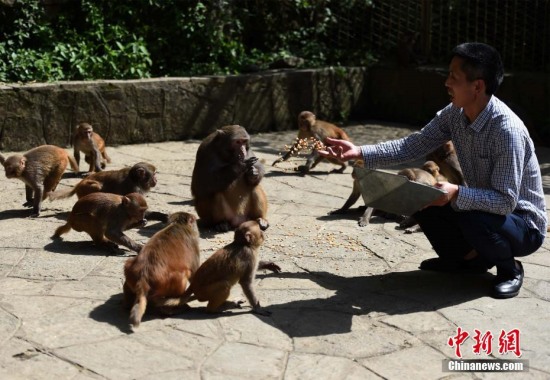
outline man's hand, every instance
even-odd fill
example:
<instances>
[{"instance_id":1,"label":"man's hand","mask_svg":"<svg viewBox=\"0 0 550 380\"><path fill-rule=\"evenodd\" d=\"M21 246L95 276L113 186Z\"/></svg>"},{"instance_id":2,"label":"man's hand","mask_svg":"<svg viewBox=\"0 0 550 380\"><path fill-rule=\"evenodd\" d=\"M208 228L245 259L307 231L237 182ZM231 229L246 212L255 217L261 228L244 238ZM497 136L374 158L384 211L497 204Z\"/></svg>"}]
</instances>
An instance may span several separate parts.
<instances>
[{"instance_id":1,"label":"man's hand","mask_svg":"<svg viewBox=\"0 0 550 380\"><path fill-rule=\"evenodd\" d=\"M427 207L432 206L441 206L445 205L455 199L458 195L459 190L459 186L455 184L452 184L448 182L439 182L434 186L441 190L446 191L446 194L444 194L440 197L434 201L430 203Z\"/></svg>"},{"instance_id":2,"label":"man's hand","mask_svg":"<svg viewBox=\"0 0 550 380\"><path fill-rule=\"evenodd\" d=\"M350 142L345 140L335 139L329 138L327 137L324 142L326 146L326 150L318 150L317 153L324 157L328 157L335 158L342 161L346 161L352 159L362 159L361 149L357 146Z\"/></svg>"}]
</instances>

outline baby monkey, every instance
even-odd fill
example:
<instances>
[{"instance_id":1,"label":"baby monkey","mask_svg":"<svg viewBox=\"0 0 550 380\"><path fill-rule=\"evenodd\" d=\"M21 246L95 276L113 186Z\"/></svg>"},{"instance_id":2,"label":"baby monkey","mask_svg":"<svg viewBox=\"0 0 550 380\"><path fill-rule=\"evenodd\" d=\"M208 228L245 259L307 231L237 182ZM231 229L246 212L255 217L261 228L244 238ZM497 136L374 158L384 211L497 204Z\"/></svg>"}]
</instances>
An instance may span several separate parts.
<instances>
[{"instance_id":1,"label":"baby monkey","mask_svg":"<svg viewBox=\"0 0 550 380\"><path fill-rule=\"evenodd\" d=\"M110 158L107 154L105 148L105 143L103 139L100 135L93 131L93 127L87 123L80 123L76 128L73 137L74 156L78 165L80 162L80 150L85 154L85 160L89 165L89 172L97 172L101 171L105 168L106 164L111 162Z\"/></svg>"},{"instance_id":2,"label":"baby monkey","mask_svg":"<svg viewBox=\"0 0 550 380\"><path fill-rule=\"evenodd\" d=\"M270 312L262 308L254 290L254 283L256 271L259 263L258 258L259 250L265 239L264 232L269 225L265 219L259 218L241 224L235 231L233 242L220 249L213 254L199 267L194 276L189 287L178 302L182 304L197 298L201 302L208 301L206 309L210 313L220 311L221 307L240 307L238 302L226 302L230 294L230 290L238 281L255 314L270 315Z\"/></svg>"}]
</instances>

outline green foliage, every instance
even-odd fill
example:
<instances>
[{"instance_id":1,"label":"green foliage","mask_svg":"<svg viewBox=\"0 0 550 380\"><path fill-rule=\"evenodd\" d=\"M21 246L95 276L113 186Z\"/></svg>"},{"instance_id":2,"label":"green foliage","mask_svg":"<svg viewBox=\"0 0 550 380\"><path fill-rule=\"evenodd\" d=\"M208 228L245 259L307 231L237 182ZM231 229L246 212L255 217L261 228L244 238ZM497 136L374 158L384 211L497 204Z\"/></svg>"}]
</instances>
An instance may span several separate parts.
<instances>
[{"instance_id":1,"label":"green foliage","mask_svg":"<svg viewBox=\"0 0 550 380\"><path fill-rule=\"evenodd\" d=\"M301 57L308 67L370 64L375 59L353 34L358 25L341 25L341 15L357 14L357 24L362 22L371 4L370 0L201 0L138 0L115 2L108 0L70 0L63 2L57 11L50 10L39 0L15 1L13 6L0 6L0 82L24 81L86 80L103 78L120 79L141 78L153 76L183 76L239 73L249 67L268 68L270 63L282 58Z\"/></svg>"}]
</instances>

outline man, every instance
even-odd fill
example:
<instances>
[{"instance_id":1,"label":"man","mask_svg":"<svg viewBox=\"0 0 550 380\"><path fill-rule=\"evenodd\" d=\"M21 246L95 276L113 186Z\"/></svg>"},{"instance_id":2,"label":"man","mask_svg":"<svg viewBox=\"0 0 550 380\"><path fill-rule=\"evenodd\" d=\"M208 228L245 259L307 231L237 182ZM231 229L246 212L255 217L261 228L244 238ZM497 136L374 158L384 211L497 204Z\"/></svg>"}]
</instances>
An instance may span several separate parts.
<instances>
[{"instance_id":1,"label":"man","mask_svg":"<svg viewBox=\"0 0 550 380\"><path fill-rule=\"evenodd\" d=\"M447 193L414 215L438 256L422 262L419 269L443 272L480 273L496 265L497 271L492 296L496 298L509 298L517 296L523 283L524 271L521 263L514 258L534 253L543 243L547 226L546 210L540 170L532 141L522 121L501 101L494 94L503 80L503 66L499 53L491 46L480 43L463 43L452 50L448 79L444 82L452 103L443 109L421 130L401 139L373 145L356 146L347 141L327 139L328 148L319 154L344 160L363 158L368 169L405 162L424 156L448 140L453 141L465 181L464 187L443 181L436 185Z\"/></svg>"}]
</instances>

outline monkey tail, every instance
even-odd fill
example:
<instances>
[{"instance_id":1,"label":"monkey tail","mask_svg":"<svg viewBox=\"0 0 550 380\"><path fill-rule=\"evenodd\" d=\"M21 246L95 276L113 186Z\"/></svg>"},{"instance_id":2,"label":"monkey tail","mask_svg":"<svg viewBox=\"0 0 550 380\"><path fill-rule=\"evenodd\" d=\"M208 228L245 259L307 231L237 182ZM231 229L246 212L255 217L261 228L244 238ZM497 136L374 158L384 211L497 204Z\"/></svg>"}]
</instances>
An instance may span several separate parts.
<instances>
[{"instance_id":1,"label":"monkey tail","mask_svg":"<svg viewBox=\"0 0 550 380\"><path fill-rule=\"evenodd\" d=\"M76 192L76 186L72 187L74 188L68 189L64 189L51 192L48 193L47 196L50 201L52 201L60 199L64 199L73 196Z\"/></svg>"},{"instance_id":2,"label":"monkey tail","mask_svg":"<svg viewBox=\"0 0 550 380\"><path fill-rule=\"evenodd\" d=\"M79 166L76 161L74 157L70 155L68 155L68 159L71 167L73 171L78 173L79 171Z\"/></svg>"},{"instance_id":3,"label":"monkey tail","mask_svg":"<svg viewBox=\"0 0 550 380\"><path fill-rule=\"evenodd\" d=\"M162 307L169 308L175 308L180 307L185 304L197 298L193 296L193 289L191 284L182 295L178 298L168 298L163 301Z\"/></svg>"},{"instance_id":4,"label":"monkey tail","mask_svg":"<svg viewBox=\"0 0 550 380\"><path fill-rule=\"evenodd\" d=\"M60 236L70 231L71 229L71 225L68 223L66 223L66 224L57 228L53 236L52 235L52 239L56 239L61 237Z\"/></svg>"},{"instance_id":5,"label":"monkey tail","mask_svg":"<svg viewBox=\"0 0 550 380\"><path fill-rule=\"evenodd\" d=\"M135 328L139 327L141 321L144 314L146 310L147 304L147 297L141 278L136 285L136 291L135 302L131 310L129 319L131 325Z\"/></svg>"}]
</instances>

